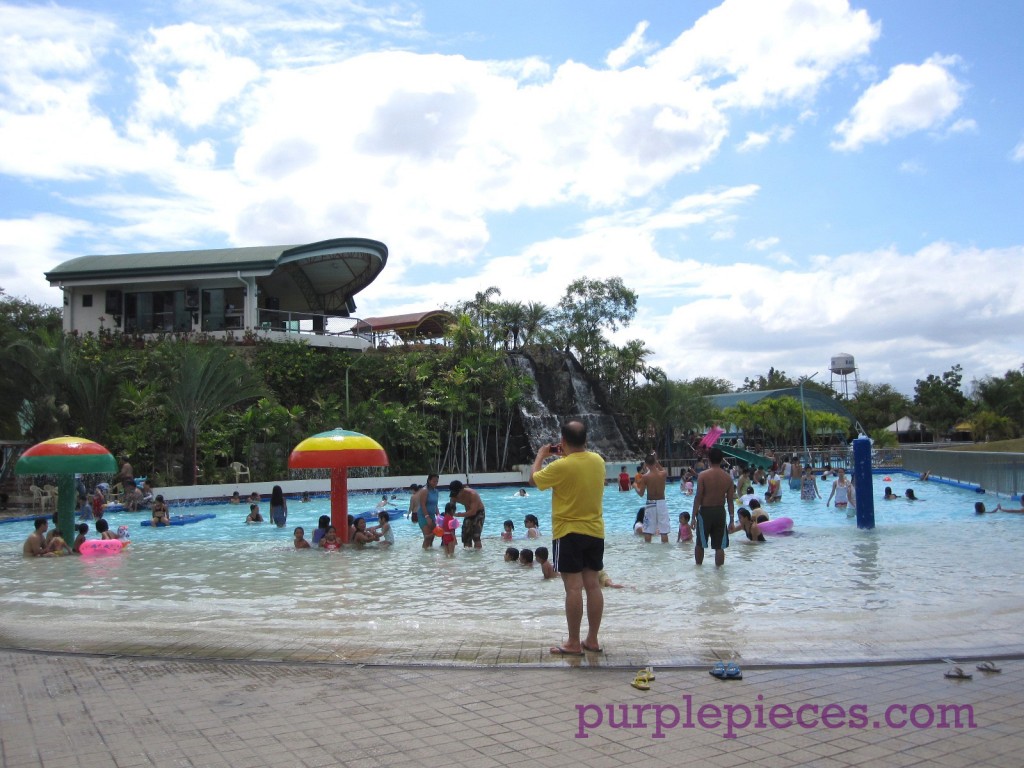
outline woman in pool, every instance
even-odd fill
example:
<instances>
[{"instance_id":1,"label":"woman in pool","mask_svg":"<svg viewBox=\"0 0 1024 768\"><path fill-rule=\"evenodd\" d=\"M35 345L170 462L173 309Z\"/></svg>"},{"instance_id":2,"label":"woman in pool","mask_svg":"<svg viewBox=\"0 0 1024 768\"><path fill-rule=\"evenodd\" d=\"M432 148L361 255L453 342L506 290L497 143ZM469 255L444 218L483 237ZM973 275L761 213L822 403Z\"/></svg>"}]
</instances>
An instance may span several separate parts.
<instances>
[{"instance_id":1,"label":"woman in pool","mask_svg":"<svg viewBox=\"0 0 1024 768\"><path fill-rule=\"evenodd\" d=\"M891 486L885 486L885 493L883 497L884 500L894 500L900 498L892 490Z\"/></svg>"},{"instance_id":2,"label":"woman in pool","mask_svg":"<svg viewBox=\"0 0 1024 768\"><path fill-rule=\"evenodd\" d=\"M818 491L812 467L808 466L803 469L800 481L800 499L806 501L820 500L821 497Z\"/></svg>"},{"instance_id":3,"label":"woman in pool","mask_svg":"<svg viewBox=\"0 0 1024 768\"><path fill-rule=\"evenodd\" d=\"M740 508L738 512L739 521L738 530L742 530L750 541L761 543L767 541L761 532L757 521L752 518L751 512L744 508Z\"/></svg>"},{"instance_id":4,"label":"woman in pool","mask_svg":"<svg viewBox=\"0 0 1024 768\"><path fill-rule=\"evenodd\" d=\"M355 521L355 531L351 542L360 548L367 543L375 542L377 539L375 532L366 528L366 520L358 517Z\"/></svg>"},{"instance_id":5,"label":"woman in pool","mask_svg":"<svg viewBox=\"0 0 1024 768\"><path fill-rule=\"evenodd\" d=\"M280 485L275 485L272 490L270 502L270 519L277 527L281 528L285 527L287 519L287 503Z\"/></svg>"},{"instance_id":6,"label":"woman in pool","mask_svg":"<svg viewBox=\"0 0 1024 768\"><path fill-rule=\"evenodd\" d=\"M262 523L264 520L260 512L258 504L250 504L250 511L245 520L246 524Z\"/></svg>"},{"instance_id":7,"label":"woman in pool","mask_svg":"<svg viewBox=\"0 0 1024 768\"><path fill-rule=\"evenodd\" d=\"M528 539L541 538L541 532L539 528L539 521L537 517L532 514L525 515L524 524L526 531L526 536Z\"/></svg>"},{"instance_id":8,"label":"woman in pool","mask_svg":"<svg viewBox=\"0 0 1024 768\"><path fill-rule=\"evenodd\" d=\"M906 489L905 494L906 499L913 501L919 501L923 500L916 496L913 489Z\"/></svg>"},{"instance_id":9,"label":"woman in pool","mask_svg":"<svg viewBox=\"0 0 1024 768\"><path fill-rule=\"evenodd\" d=\"M835 501L835 505L837 509L844 509L848 506L856 506L853 493L853 487L851 482L846 478L844 468L838 468L837 473L836 480L833 481L832 490L825 506L829 507L834 497Z\"/></svg>"},{"instance_id":10,"label":"woman in pool","mask_svg":"<svg viewBox=\"0 0 1024 768\"><path fill-rule=\"evenodd\" d=\"M151 507L151 526L153 527L170 525L170 520L169 509L162 495L157 495Z\"/></svg>"}]
</instances>

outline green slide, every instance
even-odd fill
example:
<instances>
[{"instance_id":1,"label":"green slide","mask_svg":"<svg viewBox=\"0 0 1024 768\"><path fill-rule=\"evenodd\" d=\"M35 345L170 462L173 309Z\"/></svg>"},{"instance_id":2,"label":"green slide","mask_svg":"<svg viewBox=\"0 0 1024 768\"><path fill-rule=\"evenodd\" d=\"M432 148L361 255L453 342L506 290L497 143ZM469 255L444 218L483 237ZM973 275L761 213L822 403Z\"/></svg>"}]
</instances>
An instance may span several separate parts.
<instances>
[{"instance_id":1,"label":"green slide","mask_svg":"<svg viewBox=\"0 0 1024 768\"><path fill-rule=\"evenodd\" d=\"M716 443L715 447L719 448L723 454L740 460L751 466L767 469L771 467L772 463L771 459L749 451L730 446L723 445L720 443Z\"/></svg>"}]
</instances>

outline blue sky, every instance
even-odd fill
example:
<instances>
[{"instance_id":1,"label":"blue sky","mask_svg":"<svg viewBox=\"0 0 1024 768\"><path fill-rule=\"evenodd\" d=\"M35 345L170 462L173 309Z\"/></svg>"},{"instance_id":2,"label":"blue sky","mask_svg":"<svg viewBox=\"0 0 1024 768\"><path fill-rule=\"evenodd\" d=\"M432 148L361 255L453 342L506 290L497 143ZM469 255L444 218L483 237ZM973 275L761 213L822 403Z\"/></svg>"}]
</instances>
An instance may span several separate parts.
<instances>
[{"instance_id":1,"label":"blue sky","mask_svg":"<svg viewBox=\"0 0 1024 768\"><path fill-rule=\"evenodd\" d=\"M675 379L714 375L736 383L774 367L827 380L830 357L852 353L862 379L912 392L914 380L962 363L967 381L1021 367L1024 302L1024 96L1024 6L1009 2L786 0L706 2L387 2L188 0L156 3L0 3L0 286L7 294L58 304L42 272L81 254L310 242L330 237L367 236L389 244L389 268L356 299L361 317L427 309L463 300L494 284L505 300L556 302L572 279L620 277L640 296L638 318L615 339L644 339L653 362Z\"/></svg>"}]
</instances>

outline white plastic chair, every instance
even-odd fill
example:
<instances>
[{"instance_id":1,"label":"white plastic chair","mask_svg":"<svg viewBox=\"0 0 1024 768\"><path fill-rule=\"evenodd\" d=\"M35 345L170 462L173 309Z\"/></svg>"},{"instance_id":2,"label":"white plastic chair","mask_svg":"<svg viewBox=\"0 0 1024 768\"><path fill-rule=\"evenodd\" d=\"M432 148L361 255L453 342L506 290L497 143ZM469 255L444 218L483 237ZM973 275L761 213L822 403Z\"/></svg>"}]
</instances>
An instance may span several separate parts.
<instances>
[{"instance_id":1,"label":"white plastic chair","mask_svg":"<svg viewBox=\"0 0 1024 768\"><path fill-rule=\"evenodd\" d=\"M53 499L49 492L34 484L30 486L30 491L32 495L33 507L37 502L41 512L45 512L50 503Z\"/></svg>"},{"instance_id":2,"label":"white plastic chair","mask_svg":"<svg viewBox=\"0 0 1024 768\"><path fill-rule=\"evenodd\" d=\"M234 461L228 466L235 472L236 484L240 482L240 478L244 476L247 480L251 480L250 472L247 466L238 461Z\"/></svg>"}]
</instances>

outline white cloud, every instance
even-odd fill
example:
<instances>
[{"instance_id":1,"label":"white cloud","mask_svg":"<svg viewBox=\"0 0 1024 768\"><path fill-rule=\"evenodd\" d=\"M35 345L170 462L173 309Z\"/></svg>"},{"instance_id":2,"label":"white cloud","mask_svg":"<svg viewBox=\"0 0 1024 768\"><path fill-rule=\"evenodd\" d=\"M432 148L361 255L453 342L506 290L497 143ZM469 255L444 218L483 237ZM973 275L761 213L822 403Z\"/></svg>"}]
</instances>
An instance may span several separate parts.
<instances>
[{"instance_id":1,"label":"white cloud","mask_svg":"<svg viewBox=\"0 0 1024 768\"><path fill-rule=\"evenodd\" d=\"M768 145L771 141L771 136L767 133L748 132L745 139L737 147L737 151L742 153L761 149Z\"/></svg>"},{"instance_id":2,"label":"white cloud","mask_svg":"<svg viewBox=\"0 0 1024 768\"><path fill-rule=\"evenodd\" d=\"M645 40L644 36L650 22L642 21L635 26L634 30L623 44L609 53L606 58L606 64L612 69L620 69L636 57L644 55L654 49L654 45Z\"/></svg>"},{"instance_id":3,"label":"white cloud","mask_svg":"<svg viewBox=\"0 0 1024 768\"><path fill-rule=\"evenodd\" d=\"M1024 140L1023 140L1017 144L1012 151L1011 155L1011 159L1015 162L1020 162L1024 161Z\"/></svg>"},{"instance_id":4,"label":"white cloud","mask_svg":"<svg viewBox=\"0 0 1024 768\"><path fill-rule=\"evenodd\" d=\"M785 143L792 139L795 133L794 127L787 125L785 126L773 126L768 131L762 132L747 132L746 137L736 148L738 152L743 153L762 149L774 140L780 143Z\"/></svg>"},{"instance_id":5,"label":"white cloud","mask_svg":"<svg viewBox=\"0 0 1024 768\"><path fill-rule=\"evenodd\" d=\"M948 134L973 133L977 132L978 128L976 121L968 118L957 119L949 128L948 130Z\"/></svg>"},{"instance_id":6,"label":"white cloud","mask_svg":"<svg viewBox=\"0 0 1024 768\"><path fill-rule=\"evenodd\" d=\"M880 34L879 25L871 22L866 11L850 9L847 3L830 0L763 0L753 3L742 0L727 0L718 7L708 12L670 45L650 58L652 68L666 70L681 81L696 78L714 86L716 100L719 105L753 108L812 96L828 76L867 53L870 45Z\"/></svg>"},{"instance_id":7,"label":"white cloud","mask_svg":"<svg viewBox=\"0 0 1024 768\"><path fill-rule=\"evenodd\" d=\"M920 65L902 64L892 68L887 79L868 88L853 107L849 116L834 128L840 138L831 144L836 150L857 150L869 143L886 143L892 138L902 137L914 132L933 128L943 123L961 106L964 87L949 70L959 61L956 57L933 56Z\"/></svg>"},{"instance_id":8,"label":"white cloud","mask_svg":"<svg viewBox=\"0 0 1024 768\"><path fill-rule=\"evenodd\" d=\"M193 129L217 120L222 123L236 119L224 107L237 100L247 86L260 76L260 68L247 57L230 55L229 49L245 42L245 32L230 29L221 31L190 23L150 30L151 39L140 46L132 58L136 66L139 96L136 105L136 117L147 125L161 120L178 121Z\"/></svg>"},{"instance_id":9,"label":"white cloud","mask_svg":"<svg viewBox=\"0 0 1024 768\"><path fill-rule=\"evenodd\" d=\"M66 260L83 254L69 253L62 247L67 238L87 233L93 228L87 222L49 214L38 214L29 218L15 219L0 219L0 287L9 295L23 297L35 302L47 305L60 305L61 295L57 289L50 288L42 274Z\"/></svg>"},{"instance_id":10,"label":"white cloud","mask_svg":"<svg viewBox=\"0 0 1024 768\"><path fill-rule=\"evenodd\" d=\"M747 248L759 251L765 251L770 249L779 244L780 240L778 237L772 236L763 238L750 240L747 244Z\"/></svg>"}]
</instances>

